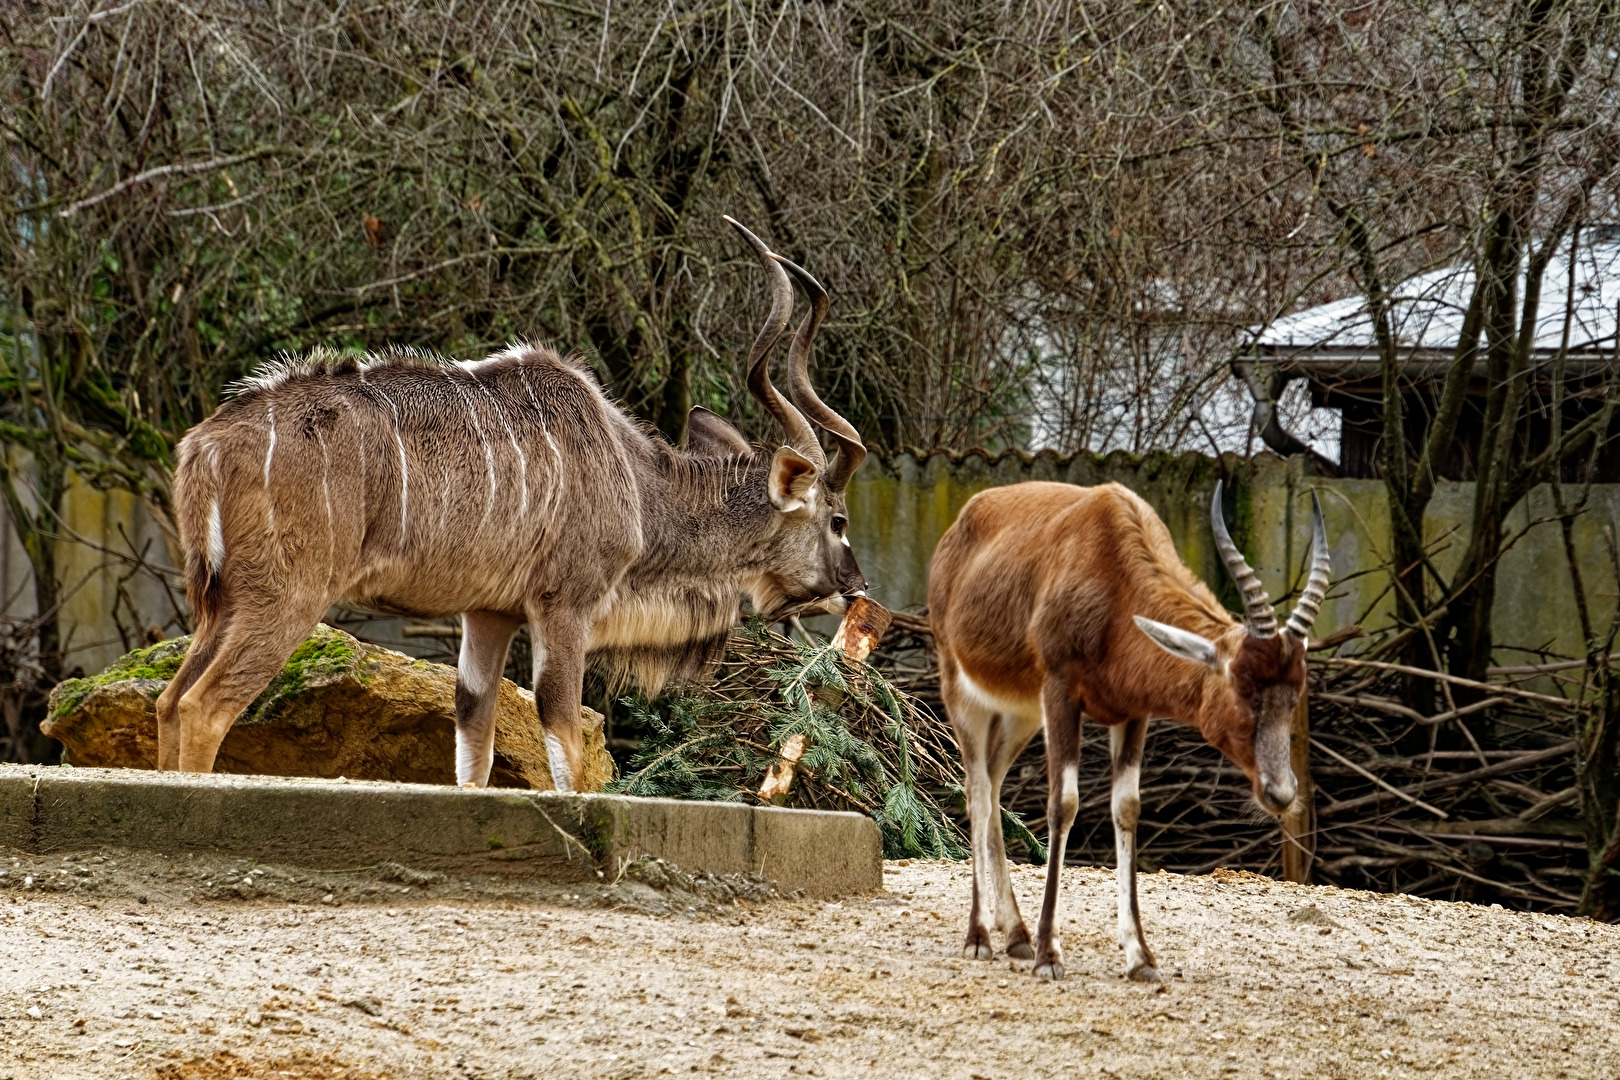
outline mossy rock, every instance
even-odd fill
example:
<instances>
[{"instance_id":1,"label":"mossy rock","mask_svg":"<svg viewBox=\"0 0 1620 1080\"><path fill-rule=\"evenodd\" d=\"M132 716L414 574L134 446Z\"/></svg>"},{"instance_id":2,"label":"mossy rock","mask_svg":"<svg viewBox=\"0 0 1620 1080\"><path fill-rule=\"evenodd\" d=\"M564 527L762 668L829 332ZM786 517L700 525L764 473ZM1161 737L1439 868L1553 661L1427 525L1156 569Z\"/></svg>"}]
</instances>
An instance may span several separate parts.
<instances>
[{"instance_id":1,"label":"mossy rock","mask_svg":"<svg viewBox=\"0 0 1620 1080\"><path fill-rule=\"evenodd\" d=\"M425 662L361 641L324 623L296 649L277 676L237 719L221 747L215 772L449 783L454 781L454 668ZM181 665L190 639L178 638L128 653L98 675L64 681L51 694L43 733L64 743L64 761L83 766L154 768L156 757L155 701ZM503 679L496 708L495 764L491 785L549 790L553 787L548 758L532 694ZM599 714L584 708L586 766L582 789L598 790L614 777Z\"/></svg>"}]
</instances>

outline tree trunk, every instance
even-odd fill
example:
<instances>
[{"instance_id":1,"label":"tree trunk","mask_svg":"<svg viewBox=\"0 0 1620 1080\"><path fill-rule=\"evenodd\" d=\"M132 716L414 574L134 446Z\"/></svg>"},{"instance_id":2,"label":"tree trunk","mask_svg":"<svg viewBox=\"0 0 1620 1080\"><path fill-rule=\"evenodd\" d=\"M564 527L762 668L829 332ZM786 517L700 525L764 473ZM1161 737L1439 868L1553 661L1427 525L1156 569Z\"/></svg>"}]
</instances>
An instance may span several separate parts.
<instances>
[{"instance_id":1,"label":"tree trunk","mask_svg":"<svg viewBox=\"0 0 1620 1080\"><path fill-rule=\"evenodd\" d=\"M1588 870L1577 912L1605 922L1620 922L1620 685L1616 685L1605 659L1602 674L1606 683L1599 706L1585 719L1577 743L1577 766L1589 859Z\"/></svg>"},{"instance_id":2,"label":"tree trunk","mask_svg":"<svg viewBox=\"0 0 1620 1080\"><path fill-rule=\"evenodd\" d=\"M1300 697L1292 722L1291 763L1297 786L1296 800L1280 821L1282 838L1281 857L1283 878L1288 881L1309 884L1311 877L1315 846L1314 784L1310 764L1310 739L1308 689Z\"/></svg>"}]
</instances>

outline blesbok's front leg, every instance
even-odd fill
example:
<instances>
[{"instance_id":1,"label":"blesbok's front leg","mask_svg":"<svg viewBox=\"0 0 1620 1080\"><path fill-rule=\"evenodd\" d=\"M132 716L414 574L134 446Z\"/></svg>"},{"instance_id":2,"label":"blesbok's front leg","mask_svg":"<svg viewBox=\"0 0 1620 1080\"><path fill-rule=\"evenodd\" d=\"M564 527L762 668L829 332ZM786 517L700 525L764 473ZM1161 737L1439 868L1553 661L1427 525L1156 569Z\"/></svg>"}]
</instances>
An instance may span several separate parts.
<instances>
[{"instance_id":1,"label":"blesbok's front leg","mask_svg":"<svg viewBox=\"0 0 1620 1080\"><path fill-rule=\"evenodd\" d=\"M584 758L581 710L588 627L584 618L575 615L549 612L530 619L531 646L533 651L535 696L555 789L561 792L577 791L584 771Z\"/></svg>"},{"instance_id":2,"label":"blesbok's front leg","mask_svg":"<svg viewBox=\"0 0 1620 1080\"><path fill-rule=\"evenodd\" d=\"M1136 885L1136 832L1140 808L1139 777L1148 720L1140 719L1116 725L1110 729L1110 746L1112 762L1112 814L1116 838L1119 941L1125 951L1128 978L1139 981L1158 981L1159 975L1141 927Z\"/></svg>"},{"instance_id":3,"label":"blesbok's front leg","mask_svg":"<svg viewBox=\"0 0 1620 1080\"><path fill-rule=\"evenodd\" d=\"M522 620L509 615L492 612L463 613L461 650L458 662L456 694L456 783L463 787L482 787L487 785L492 767L495 728L494 719L500 684L511 640Z\"/></svg>"},{"instance_id":4,"label":"blesbok's front leg","mask_svg":"<svg viewBox=\"0 0 1620 1080\"><path fill-rule=\"evenodd\" d=\"M1078 809L1078 769L1080 758L1080 727L1082 715L1079 705L1070 699L1066 686L1059 680L1049 680L1043 692L1043 714L1048 772L1048 858L1045 890L1037 931L1034 972L1037 976L1056 980L1063 977L1062 951L1055 932L1055 918L1067 838Z\"/></svg>"}]
</instances>

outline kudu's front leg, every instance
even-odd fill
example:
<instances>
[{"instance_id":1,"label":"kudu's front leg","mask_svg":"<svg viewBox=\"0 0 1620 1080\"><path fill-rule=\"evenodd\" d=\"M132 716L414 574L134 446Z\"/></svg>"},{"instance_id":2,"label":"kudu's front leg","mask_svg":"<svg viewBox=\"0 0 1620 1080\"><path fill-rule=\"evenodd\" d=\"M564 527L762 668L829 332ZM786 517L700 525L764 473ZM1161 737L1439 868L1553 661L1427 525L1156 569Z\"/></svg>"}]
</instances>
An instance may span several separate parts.
<instances>
[{"instance_id":1,"label":"kudu's front leg","mask_svg":"<svg viewBox=\"0 0 1620 1080\"><path fill-rule=\"evenodd\" d=\"M1065 974L1055 930L1055 920L1061 873L1065 859L1067 837L1078 810L1078 769L1080 758L1080 727L1082 715L1079 705L1069 699L1066 687L1058 680L1051 680L1043 691L1043 713L1048 771L1048 856L1045 892L1037 929L1034 972L1037 976L1057 980Z\"/></svg>"},{"instance_id":2,"label":"kudu's front leg","mask_svg":"<svg viewBox=\"0 0 1620 1080\"><path fill-rule=\"evenodd\" d=\"M1116 838L1118 904L1118 938L1125 951L1128 978L1139 981L1158 981L1159 975L1141 928L1136 886L1136 831L1140 809L1139 776L1148 721L1141 718L1110 727L1110 745L1112 764L1112 814Z\"/></svg>"},{"instance_id":3,"label":"kudu's front leg","mask_svg":"<svg viewBox=\"0 0 1620 1080\"><path fill-rule=\"evenodd\" d=\"M455 700L456 714L456 782L463 787L482 787L487 785L492 767L495 729L494 718L500 685L511 640L523 620L508 615L492 612L468 612L462 616L462 638L458 666Z\"/></svg>"},{"instance_id":4,"label":"kudu's front leg","mask_svg":"<svg viewBox=\"0 0 1620 1080\"><path fill-rule=\"evenodd\" d=\"M560 792L578 791L584 772L584 756L581 710L588 630L588 624L584 618L571 614L547 612L529 621L534 664L534 685L536 701L555 789Z\"/></svg>"}]
</instances>

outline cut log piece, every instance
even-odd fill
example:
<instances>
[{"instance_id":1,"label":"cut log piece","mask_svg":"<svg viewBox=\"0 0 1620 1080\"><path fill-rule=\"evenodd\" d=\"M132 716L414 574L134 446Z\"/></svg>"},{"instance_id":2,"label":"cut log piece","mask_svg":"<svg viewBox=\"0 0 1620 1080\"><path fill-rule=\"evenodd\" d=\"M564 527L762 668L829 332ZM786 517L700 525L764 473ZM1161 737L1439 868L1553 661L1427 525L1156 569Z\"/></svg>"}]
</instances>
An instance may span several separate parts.
<instances>
[{"instance_id":1,"label":"cut log piece","mask_svg":"<svg viewBox=\"0 0 1620 1080\"><path fill-rule=\"evenodd\" d=\"M892 621L892 615L881 605L864 596L857 596L851 603L832 640L835 647L854 660L863 662L877 645Z\"/></svg>"},{"instance_id":2,"label":"cut log piece","mask_svg":"<svg viewBox=\"0 0 1620 1080\"><path fill-rule=\"evenodd\" d=\"M807 738L802 732L791 736L785 741L778 760L772 764L758 793L760 801L780 805L785 802L791 790L798 763L807 748Z\"/></svg>"}]
</instances>

